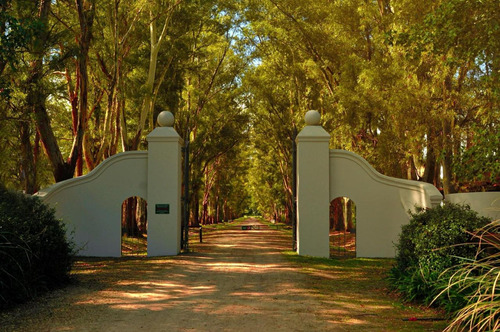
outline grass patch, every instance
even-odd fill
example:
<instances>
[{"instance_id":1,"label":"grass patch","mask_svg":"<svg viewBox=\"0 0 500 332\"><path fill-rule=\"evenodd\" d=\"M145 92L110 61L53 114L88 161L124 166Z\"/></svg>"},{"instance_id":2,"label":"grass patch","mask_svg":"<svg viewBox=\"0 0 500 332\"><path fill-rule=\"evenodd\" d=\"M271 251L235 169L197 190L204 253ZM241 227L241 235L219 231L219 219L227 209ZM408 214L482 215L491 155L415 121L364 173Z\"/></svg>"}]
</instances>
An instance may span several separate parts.
<instances>
[{"instance_id":1,"label":"grass patch","mask_svg":"<svg viewBox=\"0 0 500 332\"><path fill-rule=\"evenodd\" d=\"M230 220L227 222L220 222L215 224L201 225L204 231L205 230L224 230L232 228L239 225L244 221L248 219L244 217L241 218L235 219L234 220Z\"/></svg>"},{"instance_id":2,"label":"grass patch","mask_svg":"<svg viewBox=\"0 0 500 332\"><path fill-rule=\"evenodd\" d=\"M285 229L290 226L284 223L273 223L267 220L260 216L245 216L226 222L221 222L214 224L201 225L203 231L217 231L222 230L233 229L238 227L242 224L250 219L254 219L266 226L269 226L271 229L275 227L278 229ZM190 229L198 231L198 228L192 228Z\"/></svg>"},{"instance_id":3,"label":"grass patch","mask_svg":"<svg viewBox=\"0 0 500 332\"><path fill-rule=\"evenodd\" d=\"M235 221L229 221L227 222L221 222L216 224L200 225L200 228L201 226L203 230L209 230L213 231L218 230L223 230L231 228L237 225L237 222ZM197 227L193 228L196 229L196 228Z\"/></svg>"},{"instance_id":4,"label":"grass patch","mask_svg":"<svg viewBox=\"0 0 500 332\"><path fill-rule=\"evenodd\" d=\"M341 269L363 268L388 270L393 265L394 261L393 259L377 258L363 258L341 259L320 258L308 256L302 256L293 251L282 252L287 258L290 261L301 266L311 268L323 270L328 269L336 269L343 268Z\"/></svg>"},{"instance_id":5,"label":"grass patch","mask_svg":"<svg viewBox=\"0 0 500 332\"><path fill-rule=\"evenodd\" d=\"M394 263L394 259L364 258L347 258L337 259L300 256L295 252L291 251L281 252L291 264L299 268L301 272L307 275L306 284L308 289L317 294L324 301L340 312L344 312L343 319L365 319L370 318L374 330L380 331L385 330L389 325L391 331L441 331L447 326L447 322L442 320L444 316L443 312L404 302L396 293L390 291L387 278L388 272Z\"/></svg>"},{"instance_id":6,"label":"grass patch","mask_svg":"<svg viewBox=\"0 0 500 332\"><path fill-rule=\"evenodd\" d=\"M147 239L145 236L137 237L132 237L122 236L122 256L147 256Z\"/></svg>"},{"instance_id":7,"label":"grass patch","mask_svg":"<svg viewBox=\"0 0 500 332\"><path fill-rule=\"evenodd\" d=\"M221 222L214 224L200 225L202 234L202 239L206 235L218 231L222 231L231 229L237 226L247 219L245 218L238 218L240 219L231 220L227 222ZM189 227L189 243L191 244L200 243L200 231L199 227Z\"/></svg>"}]
</instances>

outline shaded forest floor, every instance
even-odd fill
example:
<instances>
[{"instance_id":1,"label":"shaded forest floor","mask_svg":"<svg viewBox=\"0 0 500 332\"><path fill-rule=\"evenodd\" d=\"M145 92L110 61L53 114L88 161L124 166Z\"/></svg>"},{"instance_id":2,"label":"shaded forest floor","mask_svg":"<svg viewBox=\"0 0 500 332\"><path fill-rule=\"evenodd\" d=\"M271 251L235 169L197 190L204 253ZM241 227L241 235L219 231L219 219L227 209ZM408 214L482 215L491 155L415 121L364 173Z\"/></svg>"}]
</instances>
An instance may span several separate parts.
<instances>
[{"instance_id":1,"label":"shaded forest floor","mask_svg":"<svg viewBox=\"0 0 500 332\"><path fill-rule=\"evenodd\" d=\"M388 292L384 276L392 264L392 260L358 259L318 259L298 256L290 251L290 231L262 227L242 231L244 225L262 225L255 219L248 219L230 227L214 229L204 235L204 243L191 242L193 252L173 257L150 258L140 257L113 259L81 258L77 261L72 272L74 281L72 285L6 312L0 313L0 331L254 331L441 331L446 323L442 321L408 321L409 318L441 317L439 312L403 304Z\"/></svg>"},{"instance_id":2,"label":"shaded forest floor","mask_svg":"<svg viewBox=\"0 0 500 332\"><path fill-rule=\"evenodd\" d=\"M330 258L356 258L356 234L351 232L330 230L329 238L330 242Z\"/></svg>"}]
</instances>

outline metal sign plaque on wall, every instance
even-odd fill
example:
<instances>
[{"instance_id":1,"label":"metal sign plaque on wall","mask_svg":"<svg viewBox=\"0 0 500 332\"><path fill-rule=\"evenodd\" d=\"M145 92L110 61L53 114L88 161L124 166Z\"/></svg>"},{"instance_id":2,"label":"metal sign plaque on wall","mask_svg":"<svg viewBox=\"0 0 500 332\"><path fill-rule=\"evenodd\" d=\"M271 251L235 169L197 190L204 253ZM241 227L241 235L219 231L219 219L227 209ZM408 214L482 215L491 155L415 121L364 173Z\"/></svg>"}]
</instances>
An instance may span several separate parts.
<instances>
[{"instance_id":1,"label":"metal sign plaque on wall","mask_svg":"<svg viewBox=\"0 0 500 332\"><path fill-rule=\"evenodd\" d=\"M170 211L169 204L156 204L155 207L155 214L169 214Z\"/></svg>"}]
</instances>

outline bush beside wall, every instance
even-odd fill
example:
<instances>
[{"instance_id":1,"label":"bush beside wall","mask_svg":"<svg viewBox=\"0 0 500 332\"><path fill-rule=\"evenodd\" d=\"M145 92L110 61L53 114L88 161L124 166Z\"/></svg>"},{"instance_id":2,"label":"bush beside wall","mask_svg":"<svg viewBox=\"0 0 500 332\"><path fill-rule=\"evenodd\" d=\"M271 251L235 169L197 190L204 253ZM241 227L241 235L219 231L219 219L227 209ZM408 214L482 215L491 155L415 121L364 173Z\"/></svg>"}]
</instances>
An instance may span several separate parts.
<instances>
[{"instance_id":1,"label":"bush beside wall","mask_svg":"<svg viewBox=\"0 0 500 332\"><path fill-rule=\"evenodd\" d=\"M407 300L430 304L434 299L448 284L449 276L448 269L476 256L477 246L473 244L473 238L471 234L491 221L487 218L481 217L467 206L448 203L444 205L426 210L421 210L413 214L409 224L403 226L397 246L396 262L390 273L389 279L393 287L401 293ZM448 293L444 294L434 303L444 308L448 311L454 311L465 305L466 301L463 293L451 288Z\"/></svg>"},{"instance_id":2,"label":"bush beside wall","mask_svg":"<svg viewBox=\"0 0 500 332\"><path fill-rule=\"evenodd\" d=\"M66 238L65 228L62 222L55 217L54 211L46 206L38 198L7 190L0 184L0 308L4 308L27 300L45 291L59 287L68 281L73 258L73 246Z\"/></svg>"}]
</instances>

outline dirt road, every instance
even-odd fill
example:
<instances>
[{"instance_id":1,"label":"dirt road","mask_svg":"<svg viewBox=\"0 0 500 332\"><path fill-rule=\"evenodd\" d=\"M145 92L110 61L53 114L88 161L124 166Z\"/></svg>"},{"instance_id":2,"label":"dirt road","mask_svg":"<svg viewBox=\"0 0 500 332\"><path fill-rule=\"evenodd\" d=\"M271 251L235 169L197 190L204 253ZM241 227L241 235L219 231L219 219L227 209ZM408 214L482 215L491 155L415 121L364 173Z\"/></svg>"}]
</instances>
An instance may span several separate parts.
<instances>
[{"instance_id":1,"label":"dirt road","mask_svg":"<svg viewBox=\"0 0 500 332\"><path fill-rule=\"evenodd\" d=\"M288 260L281 252L290 249L290 238L279 231L266 229L254 230L245 230L235 229L214 232L205 235L203 244L196 245L196 252L175 257L156 259L80 260L74 268L79 283L49 295L35 302L0 316L0 330L13 331L256 331L346 331L439 330L431 323L402 323L401 318L415 313L414 309L394 307L391 300L378 285L383 276L372 270L372 280L368 280L354 294L342 291L342 283L347 283L336 270L306 267ZM249 219L244 224L260 224L255 219ZM359 274L363 280L363 270Z\"/></svg>"}]
</instances>

